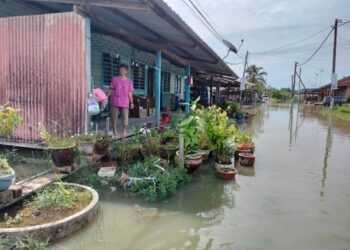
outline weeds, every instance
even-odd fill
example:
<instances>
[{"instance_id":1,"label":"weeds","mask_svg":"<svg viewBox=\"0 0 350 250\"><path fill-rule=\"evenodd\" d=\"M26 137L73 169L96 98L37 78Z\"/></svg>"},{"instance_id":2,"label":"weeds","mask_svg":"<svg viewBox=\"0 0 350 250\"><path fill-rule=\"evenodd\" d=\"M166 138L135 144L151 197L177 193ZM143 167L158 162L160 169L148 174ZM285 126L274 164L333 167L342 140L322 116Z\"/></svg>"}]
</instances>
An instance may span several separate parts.
<instances>
[{"instance_id":1,"label":"weeds","mask_svg":"<svg viewBox=\"0 0 350 250\"><path fill-rule=\"evenodd\" d=\"M48 240L44 241L34 239L31 235L27 234L25 235L19 235L11 237L7 235L0 235L0 249L5 250L45 250L48 244Z\"/></svg>"}]
</instances>

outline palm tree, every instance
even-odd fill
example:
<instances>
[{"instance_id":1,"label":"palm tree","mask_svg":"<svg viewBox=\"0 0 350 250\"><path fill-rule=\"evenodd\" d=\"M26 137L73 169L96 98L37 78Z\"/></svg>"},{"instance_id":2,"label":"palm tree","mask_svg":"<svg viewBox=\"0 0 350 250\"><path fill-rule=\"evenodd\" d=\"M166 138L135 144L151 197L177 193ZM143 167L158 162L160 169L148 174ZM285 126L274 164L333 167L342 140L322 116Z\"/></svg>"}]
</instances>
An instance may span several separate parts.
<instances>
[{"instance_id":1,"label":"palm tree","mask_svg":"<svg viewBox=\"0 0 350 250\"><path fill-rule=\"evenodd\" d=\"M246 80L251 83L253 83L256 85L255 88L259 95L263 94L265 87L266 81L265 76L267 76L267 72L263 71L263 67L259 67L253 64L254 65L249 66L246 71Z\"/></svg>"}]
</instances>

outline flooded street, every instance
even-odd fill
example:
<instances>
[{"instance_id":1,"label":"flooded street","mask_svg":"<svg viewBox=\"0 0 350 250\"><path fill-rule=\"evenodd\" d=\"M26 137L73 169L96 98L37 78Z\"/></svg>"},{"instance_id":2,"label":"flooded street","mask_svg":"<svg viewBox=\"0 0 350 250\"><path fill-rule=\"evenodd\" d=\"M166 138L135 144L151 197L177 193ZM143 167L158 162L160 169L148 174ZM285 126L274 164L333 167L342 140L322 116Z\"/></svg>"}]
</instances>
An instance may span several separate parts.
<instances>
[{"instance_id":1,"label":"flooded street","mask_svg":"<svg viewBox=\"0 0 350 250\"><path fill-rule=\"evenodd\" d=\"M238 175L235 182L221 180L216 177L211 162L202 167L191 182L170 198L160 203L145 203L139 200L125 197L117 192L113 192L108 189L100 191L101 198L99 215L93 222L75 234L54 244L50 249L75 249L79 250L106 249L240 249L248 250L267 249L318 249L333 250L350 249L350 217L349 213L350 201L350 123L322 115L317 111L317 107L299 106L291 107L287 106L262 106L250 122L242 126L251 132L257 147L255 168L238 167Z\"/></svg>"}]
</instances>

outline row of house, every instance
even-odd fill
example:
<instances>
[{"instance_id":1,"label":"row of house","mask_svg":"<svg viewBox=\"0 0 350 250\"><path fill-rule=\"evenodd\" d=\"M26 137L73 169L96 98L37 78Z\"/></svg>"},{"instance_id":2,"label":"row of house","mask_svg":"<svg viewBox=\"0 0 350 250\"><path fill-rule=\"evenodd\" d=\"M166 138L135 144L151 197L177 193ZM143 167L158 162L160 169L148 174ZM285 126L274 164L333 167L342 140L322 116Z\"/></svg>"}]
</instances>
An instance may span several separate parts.
<instances>
[{"instance_id":1,"label":"row of house","mask_svg":"<svg viewBox=\"0 0 350 250\"><path fill-rule=\"evenodd\" d=\"M162 107L174 108L177 100L190 101L190 89L206 88L211 93L207 103L212 102L213 88L219 90L221 85L230 86L236 84L238 77L208 45L166 4L161 0L134 0L130 1L104 0L35 0L31 1L3 0L0 5L0 102L9 101L11 105L20 108L25 121L24 125L16 130L11 140L32 143L40 140L37 128L38 123L54 122L73 132L89 130L90 117L87 113L87 98L90 90L97 87L106 91L113 76L117 74L121 62L129 65L128 73L133 82L135 98L146 99L155 110L155 122L159 122L159 114ZM190 80L193 79L193 87Z\"/></svg>"},{"instance_id":2,"label":"row of house","mask_svg":"<svg viewBox=\"0 0 350 250\"><path fill-rule=\"evenodd\" d=\"M312 88L306 89L302 92L301 93L301 99L307 101L318 102L322 102L325 96L327 96L331 95L331 85L330 83L317 88ZM333 96L341 96L343 100L345 100L350 97L350 76L348 76L342 78L338 80L337 89L333 91Z\"/></svg>"}]
</instances>

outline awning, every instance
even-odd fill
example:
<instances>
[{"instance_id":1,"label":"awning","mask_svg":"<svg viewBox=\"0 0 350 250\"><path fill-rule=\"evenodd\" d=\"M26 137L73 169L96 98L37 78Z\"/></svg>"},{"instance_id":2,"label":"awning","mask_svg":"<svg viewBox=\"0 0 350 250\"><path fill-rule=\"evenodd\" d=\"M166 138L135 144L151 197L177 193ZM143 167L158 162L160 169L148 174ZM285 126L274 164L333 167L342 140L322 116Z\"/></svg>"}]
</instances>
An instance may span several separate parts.
<instances>
[{"instance_id":1,"label":"awning","mask_svg":"<svg viewBox=\"0 0 350 250\"><path fill-rule=\"evenodd\" d=\"M37 8L41 8L47 12L64 12L73 10L89 17L91 21L93 31L114 36L132 45L133 47L154 53L158 50L163 51L163 56L174 64L183 65L187 64L191 65L192 69L208 74L214 74L222 76L228 76L237 79L238 77L226 63L225 63L167 4L161 0L64 0L23 0L26 4L31 5Z\"/></svg>"}]
</instances>

